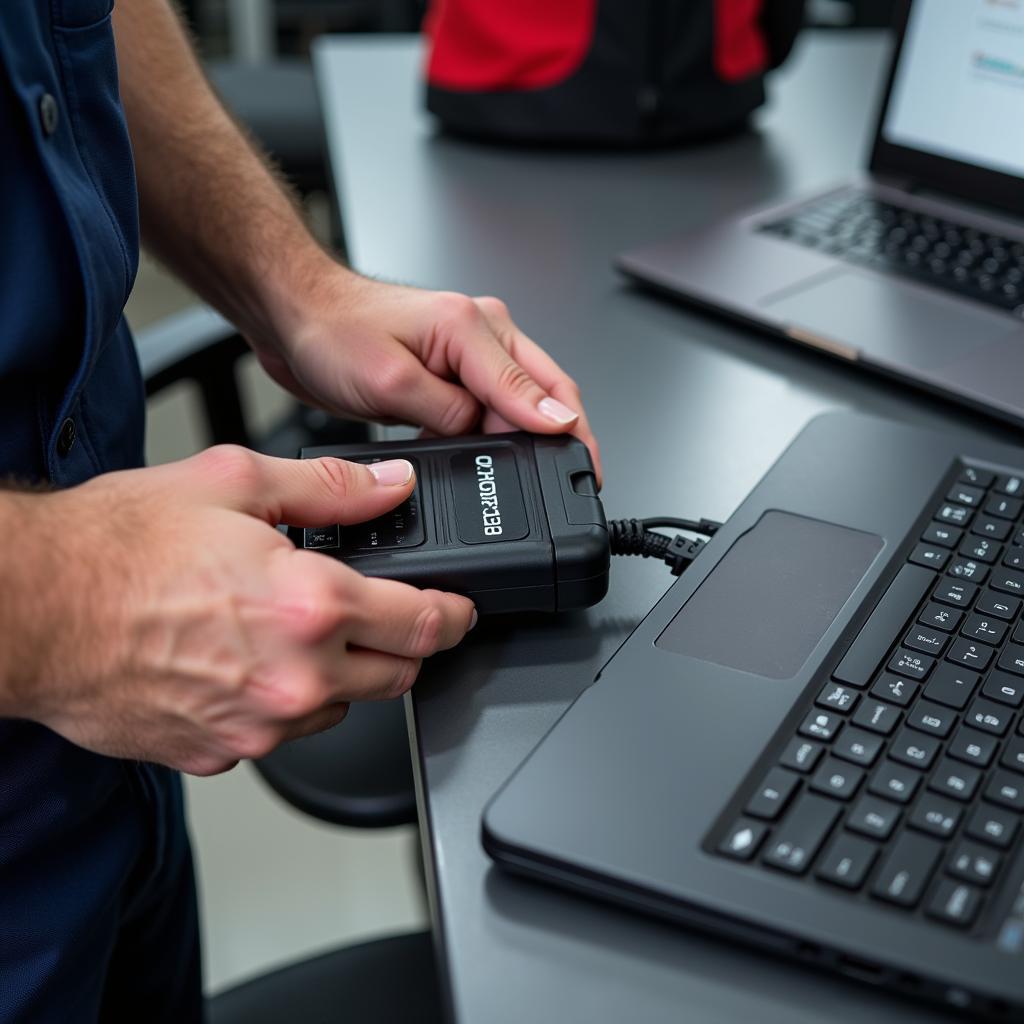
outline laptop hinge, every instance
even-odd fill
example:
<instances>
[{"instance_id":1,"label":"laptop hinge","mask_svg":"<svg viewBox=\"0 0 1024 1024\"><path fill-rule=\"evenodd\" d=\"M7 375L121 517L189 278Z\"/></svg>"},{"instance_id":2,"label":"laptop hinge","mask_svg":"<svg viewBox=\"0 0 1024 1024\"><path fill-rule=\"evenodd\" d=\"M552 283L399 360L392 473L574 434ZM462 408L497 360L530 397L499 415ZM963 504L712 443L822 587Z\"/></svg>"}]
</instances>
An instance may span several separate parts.
<instances>
[{"instance_id":1,"label":"laptop hinge","mask_svg":"<svg viewBox=\"0 0 1024 1024\"><path fill-rule=\"evenodd\" d=\"M1021 218L1003 208L970 200L918 182L910 178L871 173L870 180L873 185L904 193L926 201L941 203L954 206L959 214L997 220L1004 226L1004 230L1014 233L1019 227Z\"/></svg>"},{"instance_id":2,"label":"laptop hinge","mask_svg":"<svg viewBox=\"0 0 1024 1024\"><path fill-rule=\"evenodd\" d=\"M870 172L870 180L875 184L896 190L912 193L919 187L912 178L875 172Z\"/></svg>"}]
</instances>

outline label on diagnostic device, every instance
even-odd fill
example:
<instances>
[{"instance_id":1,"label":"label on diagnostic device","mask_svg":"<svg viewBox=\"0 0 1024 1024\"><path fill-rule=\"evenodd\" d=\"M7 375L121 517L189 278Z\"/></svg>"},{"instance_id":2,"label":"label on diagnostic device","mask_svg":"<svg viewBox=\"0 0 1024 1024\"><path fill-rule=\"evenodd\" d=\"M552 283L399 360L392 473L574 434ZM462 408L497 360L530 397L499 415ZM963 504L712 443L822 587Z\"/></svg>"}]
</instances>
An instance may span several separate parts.
<instances>
[{"instance_id":1,"label":"label on diagnostic device","mask_svg":"<svg viewBox=\"0 0 1024 1024\"><path fill-rule=\"evenodd\" d=\"M529 528L524 506L521 483L513 452L503 447L490 450L458 454L451 457L452 483L455 500L458 535L463 542L472 544L519 540L528 535Z\"/></svg>"}]
</instances>

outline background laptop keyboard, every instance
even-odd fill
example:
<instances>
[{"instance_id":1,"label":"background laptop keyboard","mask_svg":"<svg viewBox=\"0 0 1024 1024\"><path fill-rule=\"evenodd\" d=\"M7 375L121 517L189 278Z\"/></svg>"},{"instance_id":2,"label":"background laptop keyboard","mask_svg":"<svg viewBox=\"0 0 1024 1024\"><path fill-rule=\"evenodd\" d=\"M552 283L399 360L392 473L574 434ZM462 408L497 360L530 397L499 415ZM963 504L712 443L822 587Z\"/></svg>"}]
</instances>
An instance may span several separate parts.
<instances>
[{"instance_id":1,"label":"background laptop keyboard","mask_svg":"<svg viewBox=\"0 0 1024 1024\"><path fill-rule=\"evenodd\" d=\"M906 275L1024 316L1024 243L889 203L860 192L841 192L813 202L786 217L761 226L759 230L852 262Z\"/></svg>"},{"instance_id":2,"label":"background laptop keyboard","mask_svg":"<svg viewBox=\"0 0 1024 1024\"><path fill-rule=\"evenodd\" d=\"M909 557L810 706L804 708L794 734L785 736L778 761L741 792L743 810L712 835L717 854L814 879L907 912L924 914L955 928L972 927L1012 856L1024 822L1024 473L999 475L968 465L937 508Z\"/></svg>"}]
</instances>

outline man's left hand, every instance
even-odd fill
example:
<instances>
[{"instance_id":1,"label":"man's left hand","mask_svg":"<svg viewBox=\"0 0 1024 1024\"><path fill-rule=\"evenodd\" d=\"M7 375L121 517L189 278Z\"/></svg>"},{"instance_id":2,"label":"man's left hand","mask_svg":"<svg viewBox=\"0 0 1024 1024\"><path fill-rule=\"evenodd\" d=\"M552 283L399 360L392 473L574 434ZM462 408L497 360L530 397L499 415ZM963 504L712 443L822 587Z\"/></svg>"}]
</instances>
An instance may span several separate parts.
<instances>
[{"instance_id":1,"label":"man's left hand","mask_svg":"<svg viewBox=\"0 0 1024 1024\"><path fill-rule=\"evenodd\" d=\"M343 417L418 425L431 434L450 436L477 430L492 432L520 429L545 434L571 432L589 447L600 480L600 455L575 383L543 350L514 324L504 303L493 297L472 298L457 293L428 291L373 281L334 264L290 302L292 312L282 338L253 340L258 357L272 377L302 400Z\"/></svg>"}]
</instances>

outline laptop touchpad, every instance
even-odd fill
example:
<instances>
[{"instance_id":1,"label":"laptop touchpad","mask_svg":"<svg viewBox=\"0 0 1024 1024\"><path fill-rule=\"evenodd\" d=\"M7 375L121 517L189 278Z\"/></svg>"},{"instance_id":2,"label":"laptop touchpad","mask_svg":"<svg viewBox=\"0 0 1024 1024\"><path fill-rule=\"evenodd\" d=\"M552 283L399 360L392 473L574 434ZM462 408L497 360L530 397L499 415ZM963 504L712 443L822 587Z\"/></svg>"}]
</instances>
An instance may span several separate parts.
<instances>
[{"instance_id":1,"label":"laptop touchpad","mask_svg":"<svg viewBox=\"0 0 1024 1024\"><path fill-rule=\"evenodd\" d=\"M739 538L657 639L657 647L734 669L774 679L790 679L798 673L884 545L880 536L779 511L767 511L753 528Z\"/></svg>"},{"instance_id":2,"label":"laptop touchpad","mask_svg":"<svg viewBox=\"0 0 1024 1024\"><path fill-rule=\"evenodd\" d=\"M761 304L789 326L805 329L827 340L848 346L881 363L932 372L1017 329L1006 316L973 304L918 291L898 281L882 280L850 270L839 270L763 299Z\"/></svg>"}]
</instances>

